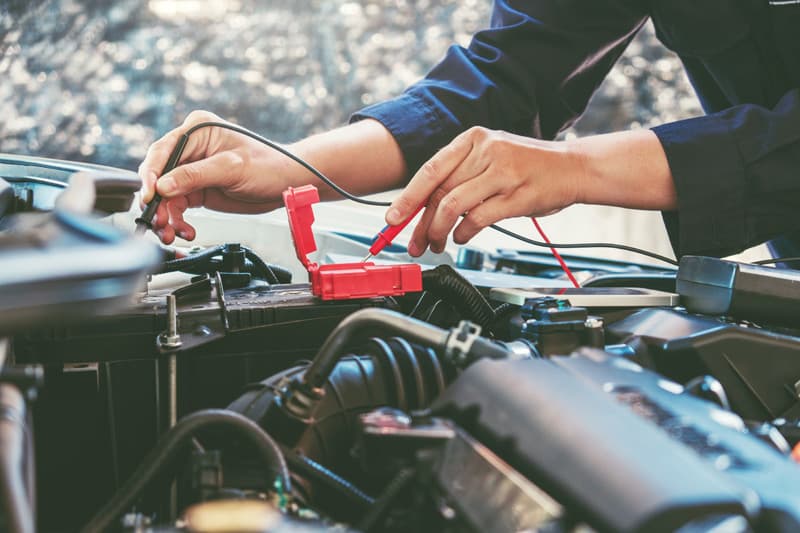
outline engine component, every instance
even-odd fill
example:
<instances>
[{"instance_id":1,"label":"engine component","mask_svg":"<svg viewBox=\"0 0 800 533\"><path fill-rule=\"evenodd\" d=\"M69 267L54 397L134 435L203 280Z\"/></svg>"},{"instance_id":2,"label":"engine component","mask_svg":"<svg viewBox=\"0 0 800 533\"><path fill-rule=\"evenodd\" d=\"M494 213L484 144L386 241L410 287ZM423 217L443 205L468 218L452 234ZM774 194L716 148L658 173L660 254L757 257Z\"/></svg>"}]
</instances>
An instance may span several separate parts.
<instances>
[{"instance_id":1,"label":"engine component","mask_svg":"<svg viewBox=\"0 0 800 533\"><path fill-rule=\"evenodd\" d=\"M279 425L270 422L275 413L270 413L282 386L308 371L308 365L301 365L280 373L250 388L246 393L230 405L229 409L239 412L256 421L263 427L271 427L281 442L295 444L307 456L325 465L340 465L350 449L355 432L357 414L384 405L408 410L425 408L443 391L449 373L443 369L436 356L430 350L412 345L403 339L395 338L387 339L373 338L364 343L358 352L365 355L341 357L320 388L319 401L304 425L299 428L300 436L295 435L296 427L290 434L288 424Z\"/></svg>"},{"instance_id":2,"label":"engine component","mask_svg":"<svg viewBox=\"0 0 800 533\"><path fill-rule=\"evenodd\" d=\"M677 279L677 287L682 303L688 311L718 316L725 315L741 319L787 326L800 326L800 271L772 268L700 256L682 256Z\"/></svg>"},{"instance_id":3,"label":"engine component","mask_svg":"<svg viewBox=\"0 0 800 533\"><path fill-rule=\"evenodd\" d=\"M800 470L784 456L745 432L739 418L691 396L676 394L681 388L618 358L587 350L572 357L512 362L482 360L465 371L431 408L436 415L451 418L566 507L567 512L601 529L617 531L670 531L713 515L740 516L782 530L800 527L798 494L789 487L796 486ZM756 491L760 498L753 498L744 485Z\"/></svg>"},{"instance_id":4,"label":"engine component","mask_svg":"<svg viewBox=\"0 0 800 533\"><path fill-rule=\"evenodd\" d=\"M741 418L710 403L699 400L689 394L681 393L681 387L657 374L597 351L583 350L573 357L556 359L557 365L609 395L643 419L657 426L675 441L692 450L739 487L746 487L757 494L759 506L748 506L749 517L757 530L774 531L794 531L800 529L800 493L795 489L800 483L800 467L781 451L781 446L763 442L761 432L749 432Z\"/></svg>"},{"instance_id":5,"label":"engine component","mask_svg":"<svg viewBox=\"0 0 800 533\"><path fill-rule=\"evenodd\" d=\"M556 522L564 516L560 505L495 454L452 423L443 419L420 416L411 417L399 410L383 408L361 415L361 450L370 472L396 472L396 476L412 471L416 491L430 495L432 501L442 500L453 507L450 511L435 513L443 523L438 530L457 531L468 530L486 532L530 531L559 531ZM379 517L373 513L361 522L360 527L365 531L370 531L379 524ZM424 509L415 509L414 514L424 514Z\"/></svg>"},{"instance_id":6,"label":"engine component","mask_svg":"<svg viewBox=\"0 0 800 533\"><path fill-rule=\"evenodd\" d=\"M518 333L524 338L534 343L539 353L543 355L569 354L580 346L587 346L602 348L604 344L603 320L598 317L590 317L586 308L572 306L568 300L558 299L551 297L525 299L520 315L521 323Z\"/></svg>"},{"instance_id":7,"label":"engine component","mask_svg":"<svg viewBox=\"0 0 800 533\"><path fill-rule=\"evenodd\" d=\"M453 507L459 517L475 531L490 533L499 533L513 531L559 531L563 529L559 522L563 517L563 508L546 493L511 467L493 452L460 429L455 429L453 437L446 442L432 460L430 475L443 496Z\"/></svg>"},{"instance_id":8,"label":"engine component","mask_svg":"<svg viewBox=\"0 0 800 533\"><path fill-rule=\"evenodd\" d=\"M643 309L624 319L606 326L606 334L612 339L632 347L635 353L634 360L643 366L653 369L678 382L685 383L699 376L711 375L721 383L735 412L749 420L771 420L778 417L791 418L800 417L800 402L796 385L800 380L800 360L797 356L800 346L800 338L763 329L736 324L668 309Z\"/></svg>"},{"instance_id":9,"label":"engine component","mask_svg":"<svg viewBox=\"0 0 800 533\"><path fill-rule=\"evenodd\" d=\"M365 342L357 352L365 355L341 357L320 389L320 398L310 416L303 422L285 416L283 411L275 408L280 399L280 390L289 381L297 378L307 371L307 364L280 373L253 387L228 407L267 427L280 442L299 452L298 461L306 461L299 471L310 485L306 484L309 497L334 517L355 519L353 504L358 512L369 499L359 487L375 491L381 486L377 475L364 475L358 459L349 453L355 444L359 414L383 405L409 410L425 408L444 390L448 372L440 364L435 354L429 349L412 345L403 339L395 338L386 339L374 338ZM317 465L322 466L328 472L321 472ZM234 475L229 468L228 478Z\"/></svg>"},{"instance_id":10,"label":"engine component","mask_svg":"<svg viewBox=\"0 0 800 533\"><path fill-rule=\"evenodd\" d=\"M282 393L282 404L287 412L300 421L310 417L320 397L320 388L325 382L342 354L342 350L357 334L361 334L366 329L377 329L400 335L413 342L442 351L457 364L464 365L481 358L501 358L508 355L507 348L476 335L464 335L464 328L455 329L450 333L425 323L388 310L364 309L349 316L339 324L323 345L312 363L301 378L290 381Z\"/></svg>"}]
</instances>

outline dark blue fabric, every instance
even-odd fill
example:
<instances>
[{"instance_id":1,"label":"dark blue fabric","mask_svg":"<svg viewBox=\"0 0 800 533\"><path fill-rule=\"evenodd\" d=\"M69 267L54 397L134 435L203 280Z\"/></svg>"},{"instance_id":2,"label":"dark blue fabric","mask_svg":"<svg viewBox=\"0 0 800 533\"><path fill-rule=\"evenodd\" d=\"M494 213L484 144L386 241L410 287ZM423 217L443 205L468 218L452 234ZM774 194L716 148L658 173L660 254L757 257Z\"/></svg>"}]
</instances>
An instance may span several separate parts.
<instances>
[{"instance_id":1,"label":"dark blue fabric","mask_svg":"<svg viewBox=\"0 0 800 533\"><path fill-rule=\"evenodd\" d=\"M370 117L381 121L398 140L411 172L457 135L475 124L551 140L582 113L594 91L648 17L653 20L659 39L679 55L708 115L653 128L667 154L678 194L678 210L663 215L676 253L729 254L800 227L800 27L800 4L773 3L766 0L495 0L491 28L476 34L468 48L454 46L428 75L396 99L371 106L353 115L353 121Z\"/></svg>"}]
</instances>

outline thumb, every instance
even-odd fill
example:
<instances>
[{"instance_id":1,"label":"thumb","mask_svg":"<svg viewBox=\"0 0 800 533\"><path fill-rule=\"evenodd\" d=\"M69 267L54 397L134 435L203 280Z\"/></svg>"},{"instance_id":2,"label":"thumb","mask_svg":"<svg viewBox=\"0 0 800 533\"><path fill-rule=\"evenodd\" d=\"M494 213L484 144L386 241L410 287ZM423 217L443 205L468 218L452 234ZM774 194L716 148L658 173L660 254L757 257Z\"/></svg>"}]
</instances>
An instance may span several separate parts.
<instances>
[{"instance_id":1,"label":"thumb","mask_svg":"<svg viewBox=\"0 0 800 533\"><path fill-rule=\"evenodd\" d=\"M155 172L149 171L143 175L140 169L140 178L142 182L140 201L142 209L144 209L145 205L151 201L153 197L155 189L155 183L157 179Z\"/></svg>"},{"instance_id":2,"label":"thumb","mask_svg":"<svg viewBox=\"0 0 800 533\"><path fill-rule=\"evenodd\" d=\"M228 186L232 176L237 175L237 161L241 162L240 158L230 152L222 152L201 160L181 165L156 181L156 191L165 198L187 195L195 191L211 187Z\"/></svg>"}]
</instances>

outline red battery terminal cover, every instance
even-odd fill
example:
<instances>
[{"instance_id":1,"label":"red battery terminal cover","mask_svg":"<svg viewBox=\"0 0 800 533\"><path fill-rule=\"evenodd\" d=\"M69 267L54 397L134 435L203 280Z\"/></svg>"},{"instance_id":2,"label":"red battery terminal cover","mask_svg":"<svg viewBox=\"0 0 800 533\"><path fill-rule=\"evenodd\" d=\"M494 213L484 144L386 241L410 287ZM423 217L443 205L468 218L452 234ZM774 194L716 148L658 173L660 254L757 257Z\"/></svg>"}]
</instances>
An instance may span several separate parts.
<instances>
[{"instance_id":1,"label":"red battery terminal cover","mask_svg":"<svg viewBox=\"0 0 800 533\"><path fill-rule=\"evenodd\" d=\"M298 258L308 271L313 294L324 300L339 300L402 295L408 292L417 292L422 290L421 268L418 264L379 265L369 262L347 263L320 265L308 259L308 255L317 249L312 229L314 218L312 204L319 202L319 194L317 188L311 184L296 188L289 188L282 193Z\"/></svg>"}]
</instances>

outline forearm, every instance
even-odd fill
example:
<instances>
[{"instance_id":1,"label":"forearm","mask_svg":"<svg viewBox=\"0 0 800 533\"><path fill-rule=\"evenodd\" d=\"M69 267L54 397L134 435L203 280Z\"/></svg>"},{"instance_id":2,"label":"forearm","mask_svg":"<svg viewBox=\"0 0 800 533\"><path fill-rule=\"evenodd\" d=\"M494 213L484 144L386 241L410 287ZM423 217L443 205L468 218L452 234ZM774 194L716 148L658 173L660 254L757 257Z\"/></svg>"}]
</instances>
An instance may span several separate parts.
<instances>
[{"instance_id":1,"label":"forearm","mask_svg":"<svg viewBox=\"0 0 800 533\"><path fill-rule=\"evenodd\" d=\"M670 168L659 138L651 130L637 130L588 137L569 142L580 160L582 178L578 193L578 203L609 205L631 208L669 211L677 208L677 197Z\"/></svg>"},{"instance_id":2,"label":"forearm","mask_svg":"<svg viewBox=\"0 0 800 533\"><path fill-rule=\"evenodd\" d=\"M312 136L298 142L289 147L295 153L310 163L344 189L358 195L373 193L401 187L408 175L402 152L392 136L384 126L375 120L363 120L338 129ZM320 189L321 196L325 199L339 199L339 195L319 180L291 161L287 161L284 169L291 181L297 185L312 183Z\"/></svg>"}]
</instances>

